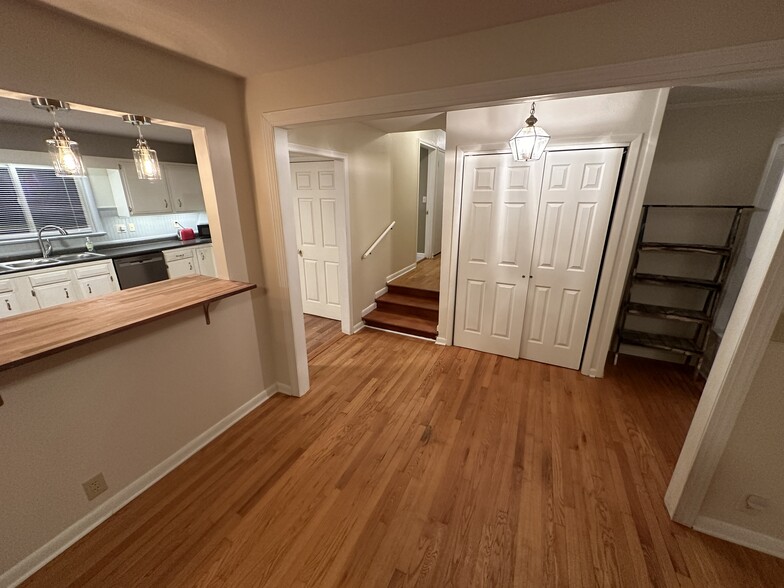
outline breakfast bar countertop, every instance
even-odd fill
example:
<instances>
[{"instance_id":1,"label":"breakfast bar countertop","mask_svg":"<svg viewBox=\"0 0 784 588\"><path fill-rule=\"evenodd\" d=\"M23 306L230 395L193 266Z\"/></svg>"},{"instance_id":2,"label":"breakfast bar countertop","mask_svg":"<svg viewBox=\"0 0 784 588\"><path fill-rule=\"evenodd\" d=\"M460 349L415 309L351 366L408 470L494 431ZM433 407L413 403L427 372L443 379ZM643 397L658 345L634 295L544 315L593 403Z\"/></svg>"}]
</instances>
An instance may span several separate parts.
<instances>
[{"instance_id":1,"label":"breakfast bar countertop","mask_svg":"<svg viewBox=\"0 0 784 588\"><path fill-rule=\"evenodd\" d=\"M3 344L0 348L0 370L4 370L96 339L168 316L181 311L200 306L204 307L205 319L209 325L209 304L218 300L252 290L257 285L203 276L187 276L153 283L105 295L100 297L42 309L6 318L0 320L0 334Z\"/></svg>"}]
</instances>

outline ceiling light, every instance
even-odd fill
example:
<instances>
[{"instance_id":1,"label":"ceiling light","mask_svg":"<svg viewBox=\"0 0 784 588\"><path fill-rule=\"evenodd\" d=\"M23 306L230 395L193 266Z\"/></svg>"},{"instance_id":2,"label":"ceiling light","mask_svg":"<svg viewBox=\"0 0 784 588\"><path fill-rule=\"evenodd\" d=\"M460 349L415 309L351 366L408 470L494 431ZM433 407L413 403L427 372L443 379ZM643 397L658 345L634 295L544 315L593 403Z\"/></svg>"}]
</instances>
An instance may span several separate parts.
<instances>
[{"instance_id":1,"label":"ceiling light","mask_svg":"<svg viewBox=\"0 0 784 588\"><path fill-rule=\"evenodd\" d=\"M161 180L161 170L156 151L149 147L141 132L141 126L151 124L151 118L141 115L123 115L123 121L134 125L137 129L139 136L136 147L132 150L138 178L146 180Z\"/></svg>"},{"instance_id":2,"label":"ceiling light","mask_svg":"<svg viewBox=\"0 0 784 588\"><path fill-rule=\"evenodd\" d=\"M46 140L47 146L56 175L62 177L86 176L85 170L79 150L78 143L69 139L65 131L56 120L56 112L62 110L67 112L70 108L68 103L54 99L38 97L31 100L32 105L37 108L46 110L52 114L54 137Z\"/></svg>"},{"instance_id":3,"label":"ceiling light","mask_svg":"<svg viewBox=\"0 0 784 588\"><path fill-rule=\"evenodd\" d=\"M537 119L535 116L535 101L531 106L529 118L525 122L527 126L520 129L509 141L515 161L528 161L540 159L550 139L550 135L540 127L536 127Z\"/></svg>"}]
</instances>

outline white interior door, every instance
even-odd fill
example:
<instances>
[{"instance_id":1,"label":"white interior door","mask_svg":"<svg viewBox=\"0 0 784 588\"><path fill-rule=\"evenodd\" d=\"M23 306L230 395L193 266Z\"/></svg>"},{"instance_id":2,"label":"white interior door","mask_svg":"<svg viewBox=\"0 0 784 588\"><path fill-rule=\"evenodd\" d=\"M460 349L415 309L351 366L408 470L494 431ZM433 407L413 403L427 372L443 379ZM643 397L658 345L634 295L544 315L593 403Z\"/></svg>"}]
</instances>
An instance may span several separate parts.
<instances>
[{"instance_id":1,"label":"white interior door","mask_svg":"<svg viewBox=\"0 0 784 588\"><path fill-rule=\"evenodd\" d=\"M458 262L454 344L461 346L515 358L519 357L529 270L533 247L543 166L543 162L515 162L510 154L465 156L464 165Z\"/></svg>"},{"instance_id":2,"label":"white interior door","mask_svg":"<svg viewBox=\"0 0 784 588\"><path fill-rule=\"evenodd\" d=\"M340 275L338 237L338 206L342 204L342 174L336 174L334 161L291 163L291 184L294 197L295 219L303 308L305 313L338 320L341 318Z\"/></svg>"},{"instance_id":3,"label":"white interior door","mask_svg":"<svg viewBox=\"0 0 784 588\"><path fill-rule=\"evenodd\" d=\"M623 155L623 148L547 152L533 257L520 357L574 369L579 369L588 326Z\"/></svg>"}]
</instances>

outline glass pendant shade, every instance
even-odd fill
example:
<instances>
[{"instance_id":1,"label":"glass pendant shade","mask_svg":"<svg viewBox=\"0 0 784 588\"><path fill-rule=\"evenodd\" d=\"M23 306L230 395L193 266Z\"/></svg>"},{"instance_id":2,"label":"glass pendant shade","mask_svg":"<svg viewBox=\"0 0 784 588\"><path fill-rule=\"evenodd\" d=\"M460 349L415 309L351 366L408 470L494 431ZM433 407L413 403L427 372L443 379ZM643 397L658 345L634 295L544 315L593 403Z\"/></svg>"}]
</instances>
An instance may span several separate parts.
<instances>
[{"instance_id":1,"label":"glass pendant shade","mask_svg":"<svg viewBox=\"0 0 784 588\"><path fill-rule=\"evenodd\" d=\"M161 180L161 171L156 150L150 149L144 139L137 140L137 147L132 150L138 178L146 180Z\"/></svg>"},{"instance_id":2,"label":"glass pendant shade","mask_svg":"<svg viewBox=\"0 0 784 588\"><path fill-rule=\"evenodd\" d=\"M50 139L46 140L48 151L51 157L56 176L63 177L76 177L85 176L86 174L78 144L74 141L70 140L62 128L56 124L54 128L54 137Z\"/></svg>"},{"instance_id":3,"label":"glass pendant shade","mask_svg":"<svg viewBox=\"0 0 784 588\"><path fill-rule=\"evenodd\" d=\"M537 120L534 115L535 109L535 103L531 109L531 113L528 119L525 121L527 126L520 129L509 141L514 160L519 161L532 161L540 159L543 154L550 139L550 135L542 128L536 126Z\"/></svg>"}]
</instances>

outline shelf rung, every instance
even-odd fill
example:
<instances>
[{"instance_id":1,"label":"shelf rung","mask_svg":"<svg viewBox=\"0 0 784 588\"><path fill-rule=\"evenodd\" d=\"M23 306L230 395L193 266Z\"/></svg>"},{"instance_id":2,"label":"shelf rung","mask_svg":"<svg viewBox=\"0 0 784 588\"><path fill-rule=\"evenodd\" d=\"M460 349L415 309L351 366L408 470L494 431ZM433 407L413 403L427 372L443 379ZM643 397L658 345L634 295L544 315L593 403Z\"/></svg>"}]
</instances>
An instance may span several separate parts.
<instances>
[{"instance_id":1,"label":"shelf rung","mask_svg":"<svg viewBox=\"0 0 784 588\"><path fill-rule=\"evenodd\" d=\"M680 286L713 290L719 290L722 284L709 280L683 277L652 274L636 274L633 278L636 283L647 283L657 285L676 286Z\"/></svg>"},{"instance_id":2,"label":"shelf rung","mask_svg":"<svg viewBox=\"0 0 784 588\"><path fill-rule=\"evenodd\" d=\"M692 339L630 330L623 330L620 334L620 339L621 343L643 347L659 349L690 356L698 356L703 354L703 352Z\"/></svg>"},{"instance_id":3,"label":"shelf rung","mask_svg":"<svg viewBox=\"0 0 784 588\"><path fill-rule=\"evenodd\" d=\"M632 303L627 304L626 310L629 314L633 315L695 323L711 323L711 318L703 311L638 303Z\"/></svg>"},{"instance_id":4,"label":"shelf rung","mask_svg":"<svg viewBox=\"0 0 784 588\"><path fill-rule=\"evenodd\" d=\"M731 252L730 248L725 246L696 244L678 243L644 242L639 245L639 251L681 252L684 253L701 253L714 255L729 256Z\"/></svg>"}]
</instances>

